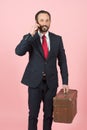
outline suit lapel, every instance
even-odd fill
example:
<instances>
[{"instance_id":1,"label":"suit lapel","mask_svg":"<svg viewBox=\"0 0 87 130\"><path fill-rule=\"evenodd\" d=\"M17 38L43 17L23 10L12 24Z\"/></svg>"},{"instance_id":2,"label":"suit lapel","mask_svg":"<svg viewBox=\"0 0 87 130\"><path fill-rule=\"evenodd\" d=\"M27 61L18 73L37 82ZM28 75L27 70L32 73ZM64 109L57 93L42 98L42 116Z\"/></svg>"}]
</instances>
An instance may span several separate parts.
<instances>
[{"instance_id":1,"label":"suit lapel","mask_svg":"<svg viewBox=\"0 0 87 130\"><path fill-rule=\"evenodd\" d=\"M50 32L49 32L50 44L50 50L48 56L47 60L48 59L49 59L52 53L53 45L53 38Z\"/></svg>"},{"instance_id":2,"label":"suit lapel","mask_svg":"<svg viewBox=\"0 0 87 130\"><path fill-rule=\"evenodd\" d=\"M36 47L41 55L44 57L44 55L43 50L41 44L40 37L37 32L34 37L35 42L37 43Z\"/></svg>"}]
</instances>

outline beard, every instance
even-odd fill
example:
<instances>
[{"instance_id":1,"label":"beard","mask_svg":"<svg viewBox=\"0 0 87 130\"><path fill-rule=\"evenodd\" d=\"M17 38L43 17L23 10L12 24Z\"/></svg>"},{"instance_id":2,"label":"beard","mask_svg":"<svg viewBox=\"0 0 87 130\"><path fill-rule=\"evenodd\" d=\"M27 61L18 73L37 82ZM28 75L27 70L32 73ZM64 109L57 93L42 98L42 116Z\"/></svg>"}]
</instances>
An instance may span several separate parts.
<instances>
[{"instance_id":1,"label":"beard","mask_svg":"<svg viewBox=\"0 0 87 130\"><path fill-rule=\"evenodd\" d=\"M46 32L48 31L49 27L45 25L41 26L40 25L39 29L41 33Z\"/></svg>"}]
</instances>

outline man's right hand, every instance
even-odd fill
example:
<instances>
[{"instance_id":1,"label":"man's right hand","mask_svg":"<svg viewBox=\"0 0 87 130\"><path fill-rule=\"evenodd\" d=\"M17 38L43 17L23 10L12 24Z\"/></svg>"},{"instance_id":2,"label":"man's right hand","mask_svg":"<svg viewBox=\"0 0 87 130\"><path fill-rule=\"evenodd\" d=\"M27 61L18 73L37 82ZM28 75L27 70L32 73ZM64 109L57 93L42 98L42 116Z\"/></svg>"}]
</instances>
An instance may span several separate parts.
<instances>
[{"instance_id":1,"label":"man's right hand","mask_svg":"<svg viewBox=\"0 0 87 130\"><path fill-rule=\"evenodd\" d=\"M30 33L32 36L38 31L38 27L40 27L40 25L36 23L34 26L32 26Z\"/></svg>"}]
</instances>

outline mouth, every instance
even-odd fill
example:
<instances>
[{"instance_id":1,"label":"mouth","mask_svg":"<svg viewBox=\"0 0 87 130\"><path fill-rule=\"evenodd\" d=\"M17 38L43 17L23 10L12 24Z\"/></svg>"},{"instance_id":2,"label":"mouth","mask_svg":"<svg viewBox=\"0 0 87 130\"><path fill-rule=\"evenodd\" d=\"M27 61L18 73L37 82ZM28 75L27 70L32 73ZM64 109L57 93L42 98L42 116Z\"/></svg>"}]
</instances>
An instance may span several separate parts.
<instances>
[{"instance_id":1,"label":"mouth","mask_svg":"<svg viewBox=\"0 0 87 130\"><path fill-rule=\"evenodd\" d=\"M41 32L47 32L49 28L48 26L44 25L45 26L40 26L40 28L39 28Z\"/></svg>"},{"instance_id":2,"label":"mouth","mask_svg":"<svg viewBox=\"0 0 87 130\"><path fill-rule=\"evenodd\" d=\"M43 26L42 28L44 31L48 29L48 27L47 26Z\"/></svg>"}]
</instances>

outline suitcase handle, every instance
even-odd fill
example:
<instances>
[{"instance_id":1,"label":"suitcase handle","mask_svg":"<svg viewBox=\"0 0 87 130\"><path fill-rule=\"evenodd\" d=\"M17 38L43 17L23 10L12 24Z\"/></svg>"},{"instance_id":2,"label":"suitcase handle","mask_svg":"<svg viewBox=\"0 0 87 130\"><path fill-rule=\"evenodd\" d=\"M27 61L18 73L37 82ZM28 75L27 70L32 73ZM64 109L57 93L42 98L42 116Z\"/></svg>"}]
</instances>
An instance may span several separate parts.
<instances>
[{"instance_id":1,"label":"suitcase handle","mask_svg":"<svg viewBox=\"0 0 87 130\"><path fill-rule=\"evenodd\" d=\"M69 93L69 89L67 93L66 88L64 93L64 89L63 91L64 95L67 95Z\"/></svg>"}]
</instances>

